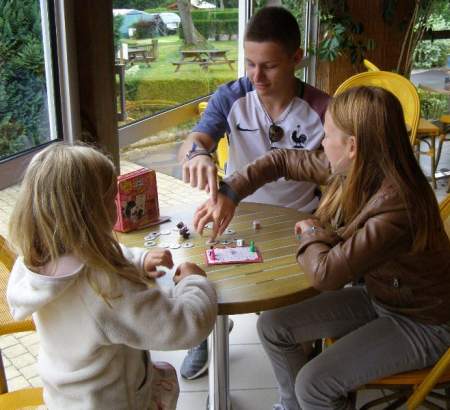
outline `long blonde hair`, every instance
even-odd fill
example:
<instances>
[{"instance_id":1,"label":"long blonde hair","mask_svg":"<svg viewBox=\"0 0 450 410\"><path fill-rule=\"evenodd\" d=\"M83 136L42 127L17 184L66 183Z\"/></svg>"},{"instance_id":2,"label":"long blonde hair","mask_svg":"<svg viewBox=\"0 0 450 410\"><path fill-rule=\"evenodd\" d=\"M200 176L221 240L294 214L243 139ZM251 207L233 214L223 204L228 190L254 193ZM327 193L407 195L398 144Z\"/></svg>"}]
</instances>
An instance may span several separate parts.
<instances>
[{"instance_id":1,"label":"long blonde hair","mask_svg":"<svg viewBox=\"0 0 450 410\"><path fill-rule=\"evenodd\" d=\"M116 173L113 163L104 155L95 149L85 145L68 145L61 143L55 143L37 154L29 164L22 182L19 197L9 222L9 237L13 246L18 254L23 256L25 265L33 270L55 261L63 255L72 254L83 260L91 284L96 292L105 299L117 297L115 275L119 275L135 282L144 282L143 275L125 258L119 245L112 232L115 216Z\"/></svg>"},{"instance_id":2,"label":"long blonde hair","mask_svg":"<svg viewBox=\"0 0 450 410\"><path fill-rule=\"evenodd\" d=\"M381 186L382 182L386 179L396 188L402 199L409 216L413 242L412 251L421 251L437 244L439 232L443 229L436 198L415 158L409 139L400 102L393 94L383 88L363 86L352 88L333 98L327 110L336 124L345 134L356 137L356 156L346 177L334 175L331 180L329 188L316 214L324 223L330 223L334 220L338 220L338 224L347 224L353 220Z\"/></svg>"}]
</instances>

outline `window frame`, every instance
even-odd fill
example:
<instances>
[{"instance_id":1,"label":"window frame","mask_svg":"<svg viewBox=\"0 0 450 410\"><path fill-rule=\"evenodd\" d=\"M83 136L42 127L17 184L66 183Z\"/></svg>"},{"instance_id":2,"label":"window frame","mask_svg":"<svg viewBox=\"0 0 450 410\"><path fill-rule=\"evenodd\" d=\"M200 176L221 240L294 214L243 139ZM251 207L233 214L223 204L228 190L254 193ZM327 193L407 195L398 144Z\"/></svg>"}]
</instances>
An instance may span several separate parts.
<instances>
[{"instance_id":1,"label":"window frame","mask_svg":"<svg viewBox=\"0 0 450 410\"><path fill-rule=\"evenodd\" d=\"M212 94L208 94L168 110L123 126L118 128L119 138L119 148L125 147L142 139L171 127L174 127L193 118L198 115L198 102L207 101ZM238 5L239 12L238 39L238 77L245 75L244 40L245 27L252 14L253 6L253 0L239 0ZM310 44L314 44L317 38L318 16L317 5L311 0L307 0L306 9L307 7L307 16L306 33L304 33L304 49L307 50ZM305 78L308 83L314 84L315 80L315 73L316 59L315 55L307 55L299 66L306 69L306 74Z\"/></svg>"},{"instance_id":2,"label":"window frame","mask_svg":"<svg viewBox=\"0 0 450 410\"><path fill-rule=\"evenodd\" d=\"M74 46L74 33L68 17L72 15L73 5L73 0L40 0L42 39L44 47L44 56L50 64L46 62L45 66L46 78L50 75L51 87L48 87L47 98L48 103L53 105L54 113L49 110L51 134L56 137L38 146L19 152L0 161L0 190L19 182L26 167L34 155L49 145L59 141L66 141L71 142L75 140L74 136L79 128L79 113L76 97L76 64L73 63L76 50Z\"/></svg>"}]
</instances>

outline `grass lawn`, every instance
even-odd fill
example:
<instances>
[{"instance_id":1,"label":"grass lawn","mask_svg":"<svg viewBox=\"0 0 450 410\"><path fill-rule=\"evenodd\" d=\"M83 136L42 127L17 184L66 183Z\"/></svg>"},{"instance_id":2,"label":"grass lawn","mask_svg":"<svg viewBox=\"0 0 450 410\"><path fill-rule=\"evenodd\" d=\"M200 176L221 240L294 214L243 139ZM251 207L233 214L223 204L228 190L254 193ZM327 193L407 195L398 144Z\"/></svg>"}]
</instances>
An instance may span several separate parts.
<instances>
[{"instance_id":1,"label":"grass lawn","mask_svg":"<svg viewBox=\"0 0 450 410\"><path fill-rule=\"evenodd\" d=\"M153 62L149 65L136 63L126 70L126 80L131 76L136 79L150 79L154 80L183 79L214 78L223 78L225 82L237 78L237 63L233 64L234 68L233 72L228 65L224 64L210 66L208 70L203 70L198 64L191 64L180 67L179 71L175 72L175 66L171 63L180 61L180 54L179 52L182 42L176 34L171 36L161 37L158 39L159 49L159 55L156 61ZM227 58L237 61L237 40L231 40L229 41L219 41L209 42L218 50L228 50Z\"/></svg>"},{"instance_id":2,"label":"grass lawn","mask_svg":"<svg viewBox=\"0 0 450 410\"><path fill-rule=\"evenodd\" d=\"M183 66L176 72L173 63L181 60L179 51L183 44L177 35L158 37L158 44L159 54L157 59L149 64L135 62L126 68L125 74L127 109L131 118L135 120L143 116L154 113L210 93L214 92L217 86L237 78L237 40L221 41L210 41L208 47L219 50L228 50L227 59L235 60L233 71L227 64L213 65L206 70L202 69L199 64L188 64Z\"/></svg>"}]
</instances>

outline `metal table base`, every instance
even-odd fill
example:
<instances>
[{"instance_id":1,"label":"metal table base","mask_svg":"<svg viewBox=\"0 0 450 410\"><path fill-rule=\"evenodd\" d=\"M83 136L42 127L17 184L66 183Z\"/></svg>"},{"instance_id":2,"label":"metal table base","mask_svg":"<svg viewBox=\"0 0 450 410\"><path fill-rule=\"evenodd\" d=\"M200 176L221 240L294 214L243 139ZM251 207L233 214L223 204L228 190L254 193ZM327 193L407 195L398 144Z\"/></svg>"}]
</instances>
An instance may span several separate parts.
<instances>
[{"instance_id":1,"label":"metal table base","mask_svg":"<svg viewBox=\"0 0 450 410\"><path fill-rule=\"evenodd\" d=\"M209 367L209 410L231 410L231 402L229 394L229 330L228 315L218 315L213 331L209 338L209 356L210 360Z\"/></svg>"}]
</instances>

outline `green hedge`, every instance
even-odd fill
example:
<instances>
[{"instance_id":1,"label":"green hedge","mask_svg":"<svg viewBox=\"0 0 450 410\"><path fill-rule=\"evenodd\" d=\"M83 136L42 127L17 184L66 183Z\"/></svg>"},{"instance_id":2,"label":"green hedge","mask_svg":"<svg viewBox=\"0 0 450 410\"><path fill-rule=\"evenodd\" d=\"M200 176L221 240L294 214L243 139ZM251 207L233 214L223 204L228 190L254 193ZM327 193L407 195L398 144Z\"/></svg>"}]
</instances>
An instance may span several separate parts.
<instances>
[{"instance_id":1,"label":"green hedge","mask_svg":"<svg viewBox=\"0 0 450 410\"><path fill-rule=\"evenodd\" d=\"M238 19L238 9L228 9L222 10L192 10L191 15L192 13L192 18L194 22L197 20L210 20L214 21L225 20L233 19L237 21Z\"/></svg>"},{"instance_id":2,"label":"green hedge","mask_svg":"<svg viewBox=\"0 0 450 410\"><path fill-rule=\"evenodd\" d=\"M418 91L420 99L421 112L421 116L427 119L439 119L441 115L446 114L448 107L448 97L445 95L430 92L423 90L419 88Z\"/></svg>"},{"instance_id":3,"label":"green hedge","mask_svg":"<svg viewBox=\"0 0 450 410\"><path fill-rule=\"evenodd\" d=\"M197 29L205 38L216 37L220 35L228 35L229 37L238 32L238 21L230 19L228 20L213 21L211 20L198 20L193 23Z\"/></svg>"},{"instance_id":4,"label":"green hedge","mask_svg":"<svg viewBox=\"0 0 450 410\"><path fill-rule=\"evenodd\" d=\"M125 84L126 90L126 99L131 101L150 100L163 100L170 96L170 100L178 103L182 103L199 97L203 95L210 94L216 90L218 86L231 79L228 77L218 77L210 78L206 73L204 78L186 79L163 79L159 80L127 79Z\"/></svg>"}]
</instances>

